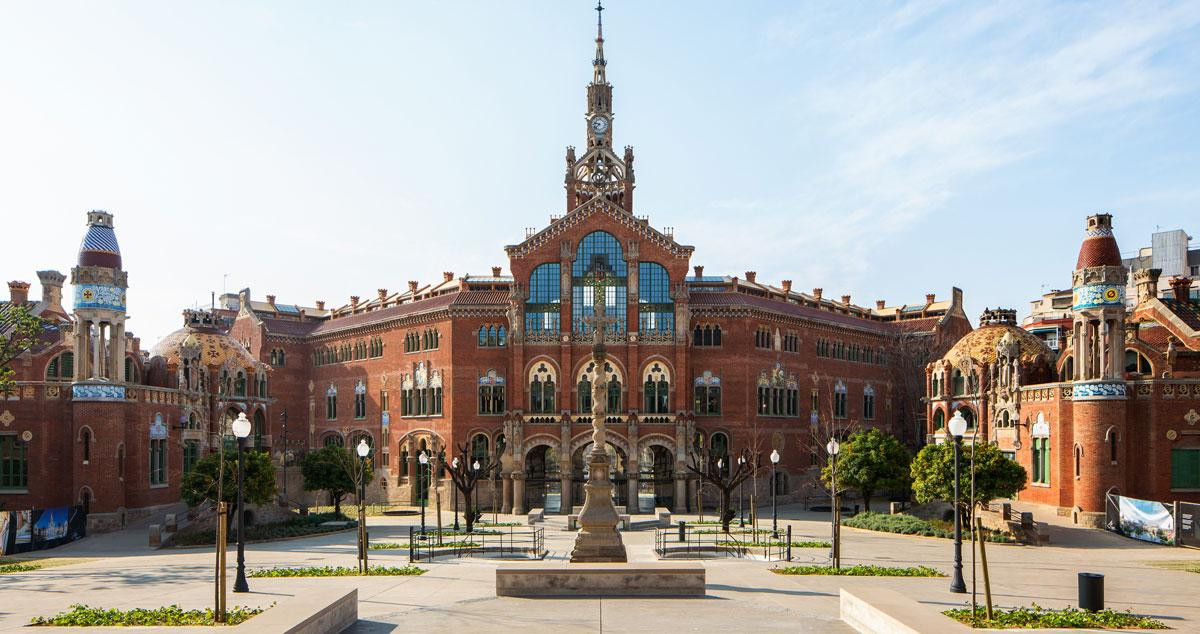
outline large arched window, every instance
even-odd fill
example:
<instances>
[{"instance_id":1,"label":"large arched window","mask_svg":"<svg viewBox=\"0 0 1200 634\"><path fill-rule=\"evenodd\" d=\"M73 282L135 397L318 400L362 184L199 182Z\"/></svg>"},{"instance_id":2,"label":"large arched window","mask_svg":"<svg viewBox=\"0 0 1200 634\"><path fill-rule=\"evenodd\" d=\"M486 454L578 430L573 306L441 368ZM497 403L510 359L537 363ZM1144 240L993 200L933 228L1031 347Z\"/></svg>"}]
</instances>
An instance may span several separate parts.
<instances>
[{"instance_id":1,"label":"large arched window","mask_svg":"<svg viewBox=\"0 0 1200 634\"><path fill-rule=\"evenodd\" d=\"M578 396L577 401L577 411L581 413L590 413L592 409L592 383L596 372L595 361L587 363L580 373L577 383ZM615 370L611 363L606 360L605 369L608 379L608 395L607 412L611 414L619 412L621 408L622 384L621 377Z\"/></svg>"},{"instance_id":2,"label":"large arched window","mask_svg":"<svg viewBox=\"0 0 1200 634\"><path fill-rule=\"evenodd\" d=\"M719 459L721 462L721 471L723 475L728 475L730 471L729 440L727 435L722 432L716 432L711 435L710 444L709 459L714 466Z\"/></svg>"},{"instance_id":3,"label":"large arched window","mask_svg":"<svg viewBox=\"0 0 1200 634\"><path fill-rule=\"evenodd\" d=\"M671 332L674 328L674 304L670 294L670 279L664 266L654 262L639 262L638 292L639 314L639 332Z\"/></svg>"},{"instance_id":4,"label":"large arched window","mask_svg":"<svg viewBox=\"0 0 1200 634\"><path fill-rule=\"evenodd\" d=\"M591 276L601 272L606 276L602 284L607 315L615 319L615 323L609 327L609 332L626 332L627 267L620 242L609 233L599 231L588 234L580 241L572 268L572 327L575 332L585 333L592 331L585 319L594 315L594 299L597 286Z\"/></svg>"},{"instance_id":5,"label":"large arched window","mask_svg":"<svg viewBox=\"0 0 1200 634\"><path fill-rule=\"evenodd\" d=\"M482 467L487 465L489 454L489 439L487 435L482 433L478 433L472 438L471 445L470 459L473 461L478 461Z\"/></svg>"},{"instance_id":6,"label":"large arched window","mask_svg":"<svg viewBox=\"0 0 1200 634\"><path fill-rule=\"evenodd\" d=\"M661 363L654 362L646 370L644 380L644 409L645 413L664 414L669 412L670 375Z\"/></svg>"},{"instance_id":7,"label":"large arched window","mask_svg":"<svg viewBox=\"0 0 1200 634\"><path fill-rule=\"evenodd\" d=\"M47 367L46 374L46 381L52 381L71 380L73 377L74 367L74 357L72 352L64 352L51 360Z\"/></svg>"},{"instance_id":8,"label":"large arched window","mask_svg":"<svg viewBox=\"0 0 1200 634\"><path fill-rule=\"evenodd\" d=\"M560 333L561 273L560 263L547 263L536 267L530 277L529 288L529 295L526 305L525 323L527 332L532 333L546 332L551 333Z\"/></svg>"},{"instance_id":9,"label":"large arched window","mask_svg":"<svg viewBox=\"0 0 1200 634\"><path fill-rule=\"evenodd\" d=\"M697 415L719 415L721 411L721 381L719 377L713 375L711 371L706 370L694 380L694 410Z\"/></svg>"},{"instance_id":10,"label":"large arched window","mask_svg":"<svg viewBox=\"0 0 1200 634\"><path fill-rule=\"evenodd\" d=\"M556 385L554 369L548 363L539 363L531 373L529 394L530 402L530 413L553 414L556 410Z\"/></svg>"},{"instance_id":11,"label":"large arched window","mask_svg":"<svg viewBox=\"0 0 1200 634\"><path fill-rule=\"evenodd\" d=\"M1144 375L1151 375L1152 371L1150 363L1148 359L1138 351L1128 348L1125 352L1125 372L1130 373L1136 373Z\"/></svg>"},{"instance_id":12,"label":"large arched window","mask_svg":"<svg viewBox=\"0 0 1200 634\"><path fill-rule=\"evenodd\" d=\"M933 420L934 422L934 429L939 430L944 429L945 425L945 418L943 410L939 409L935 411Z\"/></svg>"},{"instance_id":13,"label":"large arched window","mask_svg":"<svg viewBox=\"0 0 1200 634\"><path fill-rule=\"evenodd\" d=\"M960 369L955 369L952 376L952 383L953 395L963 395L965 391L965 379Z\"/></svg>"}]
</instances>

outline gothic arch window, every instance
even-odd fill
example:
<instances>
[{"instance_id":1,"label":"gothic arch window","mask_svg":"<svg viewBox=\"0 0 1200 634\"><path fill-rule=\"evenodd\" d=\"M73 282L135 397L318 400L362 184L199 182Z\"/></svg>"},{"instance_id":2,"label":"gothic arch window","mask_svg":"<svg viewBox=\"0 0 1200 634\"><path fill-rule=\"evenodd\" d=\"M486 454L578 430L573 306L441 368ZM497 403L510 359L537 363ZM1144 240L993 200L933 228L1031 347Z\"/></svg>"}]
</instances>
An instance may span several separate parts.
<instances>
[{"instance_id":1,"label":"gothic arch window","mask_svg":"<svg viewBox=\"0 0 1200 634\"><path fill-rule=\"evenodd\" d=\"M1152 375L1152 369L1148 358L1135 349L1126 349L1125 354L1125 372L1140 374L1146 376Z\"/></svg>"},{"instance_id":2,"label":"gothic arch window","mask_svg":"<svg viewBox=\"0 0 1200 634\"><path fill-rule=\"evenodd\" d=\"M670 281L666 268L657 262L639 262L638 294L639 312L639 332L670 332L674 330L674 302L670 295Z\"/></svg>"},{"instance_id":3,"label":"gothic arch window","mask_svg":"<svg viewBox=\"0 0 1200 634\"><path fill-rule=\"evenodd\" d=\"M74 374L74 357L73 352L63 352L51 360L46 369L46 381L67 381L72 379Z\"/></svg>"},{"instance_id":4,"label":"gothic arch window","mask_svg":"<svg viewBox=\"0 0 1200 634\"><path fill-rule=\"evenodd\" d=\"M86 465L90 463L90 459L92 440L92 431L86 426L82 428L80 435L80 440L82 447L82 463Z\"/></svg>"},{"instance_id":5,"label":"gothic arch window","mask_svg":"<svg viewBox=\"0 0 1200 634\"><path fill-rule=\"evenodd\" d=\"M953 395L957 396L965 394L965 378L961 370L955 369L952 376L952 385Z\"/></svg>"},{"instance_id":6,"label":"gothic arch window","mask_svg":"<svg viewBox=\"0 0 1200 634\"><path fill-rule=\"evenodd\" d=\"M776 363L772 368L761 372L757 382L758 406L758 415L763 416L782 416L795 417L799 415L799 388L794 376L786 374L781 363Z\"/></svg>"},{"instance_id":7,"label":"gothic arch window","mask_svg":"<svg viewBox=\"0 0 1200 634\"><path fill-rule=\"evenodd\" d=\"M367 414L366 409L366 384L361 380L355 383L354 392L354 417L357 419L365 419Z\"/></svg>"},{"instance_id":8,"label":"gothic arch window","mask_svg":"<svg viewBox=\"0 0 1200 634\"><path fill-rule=\"evenodd\" d=\"M941 396L941 387L940 383L941 379L941 374L936 372L932 374L931 381L931 396L936 397Z\"/></svg>"},{"instance_id":9,"label":"gothic arch window","mask_svg":"<svg viewBox=\"0 0 1200 634\"><path fill-rule=\"evenodd\" d=\"M530 276L529 287L529 296L526 302L525 321L527 332L532 333L544 332L557 334L560 330L561 278L560 263L546 263L535 268Z\"/></svg>"},{"instance_id":10,"label":"gothic arch window","mask_svg":"<svg viewBox=\"0 0 1200 634\"><path fill-rule=\"evenodd\" d=\"M477 461L480 463L481 467L487 465L489 454L489 439L487 435L483 433L477 433L472 437L470 458L472 462Z\"/></svg>"},{"instance_id":11,"label":"gothic arch window","mask_svg":"<svg viewBox=\"0 0 1200 634\"><path fill-rule=\"evenodd\" d=\"M694 380L694 408L696 415L707 416L721 415L721 379L709 370L705 370L702 375Z\"/></svg>"},{"instance_id":12,"label":"gothic arch window","mask_svg":"<svg viewBox=\"0 0 1200 634\"><path fill-rule=\"evenodd\" d=\"M1066 382L1068 381L1072 381L1074 377L1074 358L1069 356L1063 365L1063 369L1060 375L1060 381Z\"/></svg>"},{"instance_id":13,"label":"gothic arch window","mask_svg":"<svg viewBox=\"0 0 1200 634\"><path fill-rule=\"evenodd\" d=\"M1083 453L1082 447L1078 444L1075 444L1073 450L1073 459L1074 477L1079 478L1081 474L1081 465Z\"/></svg>"},{"instance_id":14,"label":"gothic arch window","mask_svg":"<svg viewBox=\"0 0 1200 634\"><path fill-rule=\"evenodd\" d=\"M714 432L711 436L710 443L709 459L714 466L719 459L722 463L721 470L723 474L728 475L731 467L729 450L730 446L728 435L723 432Z\"/></svg>"},{"instance_id":15,"label":"gothic arch window","mask_svg":"<svg viewBox=\"0 0 1200 634\"><path fill-rule=\"evenodd\" d=\"M596 231L587 235L580 241L572 267L572 329L579 334L592 331L585 319L594 315L594 295L598 288L604 294L608 316L616 319L609 332L626 333L627 266L620 242L608 232ZM600 287L589 276L601 272L606 275Z\"/></svg>"},{"instance_id":16,"label":"gothic arch window","mask_svg":"<svg viewBox=\"0 0 1200 634\"><path fill-rule=\"evenodd\" d=\"M660 362L653 362L646 370L643 378L644 402L644 409L645 413L664 414L669 412L670 373Z\"/></svg>"},{"instance_id":17,"label":"gothic arch window","mask_svg":"<svg viewBox=\"0 0 1200 634\"><path fill-rule=\"evenodd\" d=\"M697 324L693 332L693 346L721 346L722 331L719 324Z\"/></svg>"},{"instance_id":18,"label":"gothic arch window","mask_svg":"<svg viewBox=\"0 0 1200 634\"><path fill-rule=\"evenodd\" d=\"M577 411L581 413L590 413L592 409L592 382L596 375L596 365L594 360L591 360L581 369L577 382L578 397L577 402ZM605 361L604 369L609 380L607 393L608 399L607 413L615 413L621 410L621 399L623 388L621 375L610 361Z\"/></svg>"},{"instance_id":19,"label":"gothic arch window","mask_svg":"<svg viewBox=\"0 0 1200 634\"><path fill-rule=\"evenodd\" d=\"M483 376L478 377L478 391L479 415L499 415L505 412L505 379L495 369L490 369Z\"/></svg>"},{"instance_id":20,"label":"gothic arch window","mask_svg":"<svg viewBox=\"0 0 1200 634\"><path fill-rule=\"evenodd\" d=\"M531 413L547 414L556 412L556 374L554 368L549 363L539 362L530 373L529 405Z\"/></svg>"},{"instance_id":21,"label":"gothic arch window","mask_svg":"<svg viewBox=\"0 0 1200 634\"><path fill-rule=\"evenodd\" d=\"M847 389L845 384L839 379L834 387L834 418L847 418Z\"/></svg>"},{"instance_id":22,"label":"gothic arch window","mask_svg":"<svg viewBox=\"0 0 1200 634\"><path fill-rule=\"evenodd\" d=\"M333 446L344 447L345 441L341 434L336 432L329 432L322 440L322 446L326 447Z\"/></svg>"},{"instance_id":23,"label":"gothic arch window","mask_svg":"<svg viewBox=\"0 0 1200 634\"><path fill-rule=\"evenodd\" d=\"M330 420L335 420L337 417L337 389L332 383L326 391L327 419Z\"/></svg>"},{"instance_id":24,"label":"gothic arch window","mask_svg":"<svg viewBox=\"0 0 1200 634\"><path fill-rule=\"evenodd\" d=\"M125 377L125 381L128 383L141 383L138 374L138 365L132 357L125 357L124 363Z\"/></svg>"},{"instance_id":25,"label":"gothic arch window","mask_svg":"<svg viewBox=\"0 0 1200 634\"><path fill-rule=\"evenodd\" d=\"M234 387L234 395L243 397L247 396L247 380L246 373L240 369L236 374L236 377Z\"/></svg>"},{"instance_id":26,"label":"gothic arch window","mask_svg":"<svg viewBox=\"0 0 1200 634\"><path fill-rule=\"evenodd\" d=\"M935 411L933 420L934 422L934 429L939 430L944 429L945 425L945 415L943 410L939 408Z\"/></svg>"},{"instance_id":27,"label":"gothic arch window","mask_svg":"<svg viewBox=\"0 0 1200 634\"><path fill-rule=\"evenodd\" d=\"M254 443L256 447L263 447L263 438L266 434L266 428L265 415L262 409L259 409L255 411L253 418L253 423Z\"/></svg>"},{"instance_id":28,"label":"gothic arch window","mask_svg":"<svg viewBox=\"0 0 1200 634\"><path fill-rule=\"evenodd\" d=\"M868 384L864 389L863 404L863 420L873 420L875 417L875 392L872 386Z\"/></svg>"},{"instance_id":29,"label":"gothic arch window","mask_svg":"<svg viewBox=\"0 0 1200 634\"><path fill-rule=\"evenodd\" d=\"M1106 439L1109 446L1110 462L1114 465L1118 464L1118 435L1116 430L1114 427L1110 427L1106 432Z\"/></svg>"}]
</instances>

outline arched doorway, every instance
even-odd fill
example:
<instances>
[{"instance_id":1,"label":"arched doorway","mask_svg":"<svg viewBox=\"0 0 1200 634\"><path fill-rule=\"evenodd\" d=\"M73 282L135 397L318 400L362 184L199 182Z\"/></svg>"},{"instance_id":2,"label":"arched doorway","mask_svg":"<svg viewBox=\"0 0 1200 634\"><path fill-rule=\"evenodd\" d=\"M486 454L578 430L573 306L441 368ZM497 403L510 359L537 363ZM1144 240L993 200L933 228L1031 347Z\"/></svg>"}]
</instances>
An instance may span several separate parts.
<instances>
[{"instance_id":1,"label":"arched doorway","mask_svg":"<svg viewBox=\"0 0 1200 634\"><path fill-rule=\"evenodd\" d=\"M640 472L638 486L638 510L643 513L652 513L656 507L674 508L674 457L669 449L661 445L648 445L641 450L639 458Z\"/></svg>"},{"instance_id":2,"label":"arched doorway","mask_svg":"<svg viewBox=\"0 0 1200 634\"><path fill-rule=\"evenodd\" d=\"M429 492L433 457L430 450L426 439L421 439L418 444L417 452L416 471L416 502L419 504L427 504ZM421 454L424 454L427 460L426 464L422 465L420 459Z\"/></svg>"},{"instance_id":3,"label":"arched doorway","mask_svg":"<svg viewBox=\"0 0 1200 634\"><path fill-rule=\"evenodd\" d=\"M606 443L606 451L610 465L610 480L613 486L613 498L615 506L627 506L628 500L628 479L625 471L626 463L626 457L623 451L610 443ZM572 458L572 505L576 506L584 504L585 494L584 485L587 481L589 473L588 458L594 443L588 442L575 451Z\"/></svg>"},{"instance_id":4,"label":"arched doorway","mask_svg":"<svg viewBox=\"0 0 1200 634\"><path fill-rule=\"evenodd\" d=\"M562 508L561 495L561 475L557 450L548 445L538 445L526 454L525 509L543 508L546 513L560 513Z\"/></svg>"}]
</instances>

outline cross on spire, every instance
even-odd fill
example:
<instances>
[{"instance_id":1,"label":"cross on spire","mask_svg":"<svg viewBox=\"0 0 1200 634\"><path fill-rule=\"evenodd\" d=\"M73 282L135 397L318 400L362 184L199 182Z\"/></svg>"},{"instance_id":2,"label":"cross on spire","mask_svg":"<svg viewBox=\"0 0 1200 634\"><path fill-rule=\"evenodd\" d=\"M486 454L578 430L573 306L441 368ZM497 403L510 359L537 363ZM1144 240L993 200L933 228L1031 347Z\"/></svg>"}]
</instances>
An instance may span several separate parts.
<instances>
[{"instance_id":1,"label":"cross on spire","mask_svg":"<svg viewBox=\"0 0 1200 634\"><path fill-rule=\"evenodd\" d=\"M602 16L603 7L600 0L595 8L597 12L597 20L596 53L593 61L594 69L594 83L601 84L606 83L604 68L606 64L603 51Z\"/></svg>"}]
</instances>

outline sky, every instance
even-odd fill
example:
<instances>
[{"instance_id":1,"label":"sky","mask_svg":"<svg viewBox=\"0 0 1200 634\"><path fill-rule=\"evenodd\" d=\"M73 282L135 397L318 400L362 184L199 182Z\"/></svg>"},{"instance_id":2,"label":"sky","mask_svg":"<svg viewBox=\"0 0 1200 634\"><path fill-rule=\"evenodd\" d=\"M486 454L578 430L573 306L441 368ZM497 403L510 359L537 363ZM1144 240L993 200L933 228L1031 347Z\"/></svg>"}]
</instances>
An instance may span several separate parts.
<instances>
[{"instance_id":1,"label":"sky","mask_svg":"<svg viewBox=\"0 0 1200 634\"><path fill-rule=\"evenodd\" d=\"M129 327L147 347L180 325L182 308L209 305L211 294L249 287L257 300L271 293L286 303L343 305L349 297L439 280L442 272L482 274L507 262L503 249L565 211L562 185L565 145L585 146L585 87L591 76L596 19L590 0L410 2L4 2L0 8L0 275L35 283L37 269L70 270L91 208L111 211L129 275ZM760 283L791 279L797 289L823 288L827 298L849 294L859 305L915 303L961 286L972 321L985 307L1006 306L1027 315L1030 301L1046 290L1067 287L1087 214L1110 212L1123 253L1134 254L1157 228L1200 232L1200 3L1133 2L640 2L609 0L604 13L608 80L614 85L614 142L635 146L638 182L635 212L696 248L692 261L715 275L757 271Z\"/></svg>"}]
</instances>

